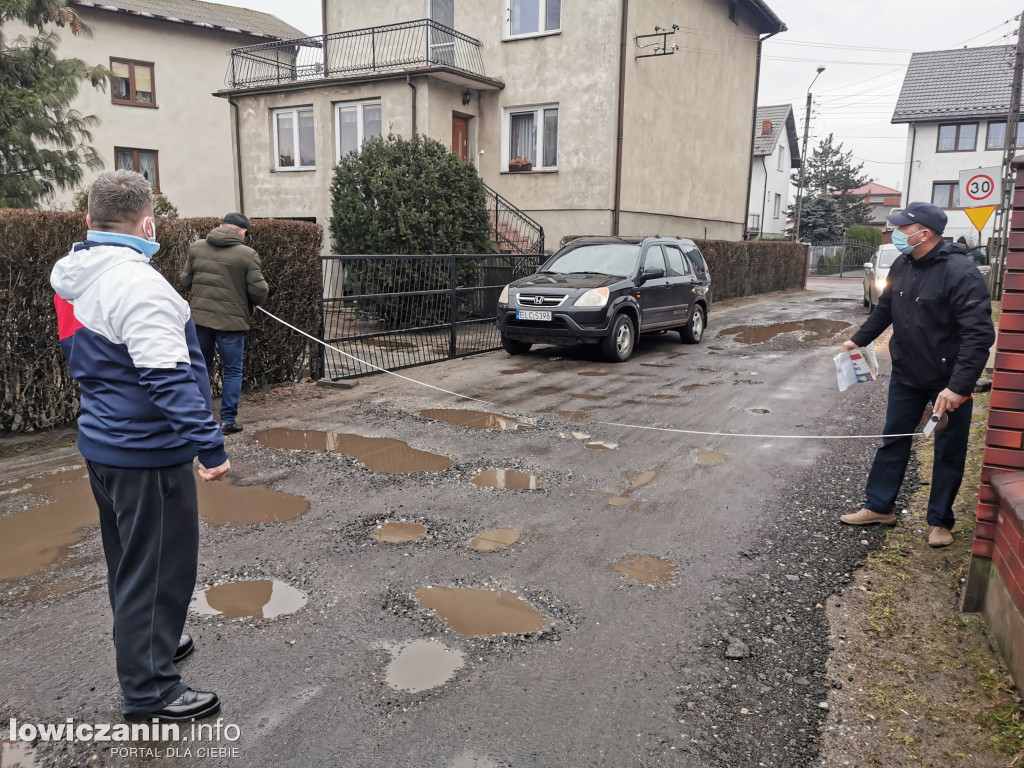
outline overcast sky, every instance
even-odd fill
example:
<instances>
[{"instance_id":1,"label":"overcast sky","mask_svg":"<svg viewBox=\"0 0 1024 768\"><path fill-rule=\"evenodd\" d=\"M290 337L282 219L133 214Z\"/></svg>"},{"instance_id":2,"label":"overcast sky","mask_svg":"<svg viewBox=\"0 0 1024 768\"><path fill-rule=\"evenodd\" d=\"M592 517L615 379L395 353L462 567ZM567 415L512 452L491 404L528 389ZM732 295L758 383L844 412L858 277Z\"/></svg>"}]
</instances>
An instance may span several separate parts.
<instances>
[{"instance_id":1,"label":"overcast sky","mask_svg":"<svg viewBox=\"0 0 1024 768\"><path fill-rule=\"evenodd\" d=\"M902 187L907 125L892 125L890 121L911 52L970 46L1015 44L1016 17L1024 5L1021 0L905 0L896 3L881 0L766 0L789 30L764 42L759 104L793 103L796 114L798 133L802 136L807 90L819 66L827 67L815 84L809 148L830 132L865 165L866 174L878 182L898 189ZM320 0L219 0L225 3L271 13L310 35L321 33ZM686 39L679 33L679 46L700 48L700 35ZM666 26L676 22L666 18Z\"/></svg>"}]
</instances>

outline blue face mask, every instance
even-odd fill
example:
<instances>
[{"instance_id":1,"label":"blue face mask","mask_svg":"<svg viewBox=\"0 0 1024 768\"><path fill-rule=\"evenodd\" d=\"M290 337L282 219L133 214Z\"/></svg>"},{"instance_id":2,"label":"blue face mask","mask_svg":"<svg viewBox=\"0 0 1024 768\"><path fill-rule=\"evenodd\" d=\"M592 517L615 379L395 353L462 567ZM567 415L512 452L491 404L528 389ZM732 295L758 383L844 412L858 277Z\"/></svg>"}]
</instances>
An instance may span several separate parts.
<instances>
[{"instance_id":1,"label":"blue face mask","mask_svg":"<svg viewBox=\"0 0 1024 768\"><path fill-rule=\"evenodd\" d=\"M894 230L892 234L891 241L898 251L906 255L910 255L916 246L911 246L909 243L909 237L919 233L920 231L908 235L897 230Z\"/></svg>"}]
</instances>

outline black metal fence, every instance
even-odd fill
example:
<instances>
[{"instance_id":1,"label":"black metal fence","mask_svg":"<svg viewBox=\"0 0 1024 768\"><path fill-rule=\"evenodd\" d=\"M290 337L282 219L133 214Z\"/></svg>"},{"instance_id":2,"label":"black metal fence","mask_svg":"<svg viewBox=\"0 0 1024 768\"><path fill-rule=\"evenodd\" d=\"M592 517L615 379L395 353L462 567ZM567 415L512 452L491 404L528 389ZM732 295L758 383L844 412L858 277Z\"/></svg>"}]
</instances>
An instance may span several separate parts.
<instances>
[{"instance_id":1,"label":"black metal fence","mask_svg":"<svg viewBox=\"0 0 1024 768\"><path fill-rule=\"evenodd\" d=\"M827 276L845 278L862 278L864 273L864 264L868 262L877 250L874 246L865 243L854 241L844 241L840 242L812 245L809 250L810 257L809 276Z\"/></svg>"},{"instance_id":2,"label":"black metal fence","mask_svg":"<svg viewBox=\"0 0 1024 768\"><path fill-rule=\"evenodd\" d=\"M252 45L231 50L226 85L232 88L244 88L298 81L434 66L442 66L480 76L484 75L481 42L429 19L413 21L317 36Z\"/></svg>"},{"instance_id":3,"label":"black metal fence","mask_svg":"<svg viewBox=\"0 0 1024 768\"><path fill-rule=\"evenodd\" d=\"M323 258L323 341L358 359L358 361L330 349L323 350L323 377L334 380L374 373L377 367L392 370L493 350L500 347L500 337L495 324L498 298L505 284L535 271L544 257L536 255L384 255L376 256L327 256Z\"/></svg>"}]
</instances>

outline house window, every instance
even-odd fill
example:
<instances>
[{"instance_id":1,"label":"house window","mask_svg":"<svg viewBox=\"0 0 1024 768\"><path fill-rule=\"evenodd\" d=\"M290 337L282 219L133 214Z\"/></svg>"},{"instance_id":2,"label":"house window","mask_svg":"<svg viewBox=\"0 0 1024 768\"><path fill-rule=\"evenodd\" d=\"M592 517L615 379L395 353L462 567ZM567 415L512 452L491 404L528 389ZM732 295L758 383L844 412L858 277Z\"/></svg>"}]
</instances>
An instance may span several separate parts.
<instances>
[{"instance_id":1,"label":"house window","mask_svg":"<svg viewBox=\"0 0 1024 768\"><path fill-rule=\"evenodd\" d=\"M154 150L130 148L115 147L115 157L116 169L134 171L145 177L155 192L159 192L158 151Z\"/></svg>"},{"instance_id":2,"label":"house window","mask_svg":"<svg viewBox=\"0 0 1024 768\"><path fill-rule=\"evenodd\" d=\"M314 116L312 107L273 110L274 140L276 153L275 162L275 170L302 170L315 168L315 151Z\"/></svg>"},{"instance_id":3,"label":"house window","mask_svg":"<svg viewBox=\"0 0 1024 768\"><path fill-rule=\"evenodd\" d=\"M778 148L778 160L777 169L781 171L784 170L784 166L785 150L784 146L780 144Z\"/></svg>"},{"instance_id":4,"label":"house window","mask_svg":"<svg viewBox=\"0 0 1024 768\"><path fill-rule=\"evenodd\" d=\"M515 158L524 158L530 161L534 169L556 170L558 163L558 104L526 108L510 108L505 111L506 119L504 128L508 138L506 145L508 154L505 160L505 170L508 170L508 161Z\"/></svg>"},{"instance_id":5,"label":"house window","mask_svg":"<svg viewBox=\"0 0 1024 768\"><path fill-rule=\"evenodd\" d=\"M516 37L551 33L560 31L560 18L561 0L506 0L506 37Z\"/></svg>"},{"instance_id":6,"label":"house window","mask_svg":"<svg viewBox=\"0 0 1024 768\"><path fill-rule=\"evenodd\" d=\"M347 102L336 105L336 135L337 161L353 152L358 152L365 141L382 136L382 110L380 100L360 102Z\"/></svg>"},{"instance_id":7,"label":"house window","mask_svg":"<svg viewBox=\"0 0 1024 768\"><path fill-rule=\"evenodd\" d=\"M991 122L988 125L986 141L986 150L1002 150L1004 146L1007 123ZM1016 140L1016 148L1024 148L1024 124L1018 124Z\"/></svg>"},{"instance_id":8,"label":"house window","mask_svg":"<svg viewBox=\"0 0 1024 768\"><path fill-rule=\"evenodd\" d=\"M945 209L957 208L961 208L959 185L958 181L942 181L933 183L932 202L935 205Z\"/></svg>"},{"instance_id":9,"label":"house window","mask_svg":"<svg viewBox=\"0 0 1024 768\"><path fill-rule=\"evenodd\" d=\"M936 152L975 151L978 128L978 124L959 124L957 125L939 125Z\"/></svg>"},{"instance_id":10,"label":"house window","mask_svg":"<svg viewBox=\"0 0 1024 768\"><path fill-rule=\"evenodd\" d=\"M780 218L781 210L781 194L777 193L774 195L774 199L773 214L775 219Z\"/></svg>"},{"instance_id":11,"label":"house window","mask_svg":"<svg viewBox=\"0 0 1024 768\"><path fill-rule=\"evenodd\" d=\"M110 66L113 76L111 91L111 102L117 104L148 107L155 107L154 70L154 65L151 63L110 58Z\"/></svg>"}]
</instances>

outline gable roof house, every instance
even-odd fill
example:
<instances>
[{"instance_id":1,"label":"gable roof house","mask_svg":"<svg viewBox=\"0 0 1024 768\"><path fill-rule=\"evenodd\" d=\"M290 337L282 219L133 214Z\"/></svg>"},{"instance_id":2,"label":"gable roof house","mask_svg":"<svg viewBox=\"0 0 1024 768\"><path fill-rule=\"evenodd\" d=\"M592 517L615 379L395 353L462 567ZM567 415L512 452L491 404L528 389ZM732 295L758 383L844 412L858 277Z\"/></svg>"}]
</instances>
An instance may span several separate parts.
<instances>
[{"instance_id":1,"label":"gable roof house","mask_svg":"<svg viewBox=\"0 0 1024 768\"><path fill-rule=\"evenodd\" d=\"M83 184L88 185L101 172L125 167L143 173L178 209L181 216L220 216L236 208L236 176L234 172L230 106L211 94L222 86L227 52L244 44L298 37L303 33L271 15L197 0L69 0L69 5L93 31L92 36L76 36L60 29L59 55L111 68L116 80L102 92L84 83L71 106L83 114L97 116L100 124L92 129L92 143L105 163L105 168L88 173ZM71 208L74 190L59 192L47 203L54 208Z\"/></svg>"},{"instance_id":2,"label":"gable roof house","mask_svg":"<svg viewBox=\"0 0 1024 768\"><path fill-rule=\"evenodd\" d=\"M227 88L219 93L239 108L239 164L245 212L257 216L308 216L325 225L330 216L329 187L338 159L372 136L422 134L440 141L477 167L490 192L491 214L500 224L493 236L503 250L554 250L565 235L657 233L740 239L744 234L760 37L786 29L762 0L594 0L584 3L555 0L506 0L484 3L449 0L382 0L371 4L323 0L326 35L241 48L232 53ZM529 160L530 168L521 173L511 159Z\"/></svg>"},{"instance_id":3,"label":"gable roof house","mask_svg":"<svg viewBox=\"0 0 1024 768\"><path fill-rule=\"evenodd\" d=\"M791 171L800 167L801 161L795 120L791 103L758 107L754 124L754 141L746 232L748 238L783 234L786 229L791 183Z\"/></svg>"},{"instance_id":4,"label":"gable roof house","mask_svg":"<svg viewBox=\"0 0 1024 768\"><path fill-rule=\"evenodd\" d=\"M893 124L907 123L908 129L903 206L912 201L929 201L945 209L949 219L945 235L954 239L964 234L969 242L977 243L978 233L962 210L971 204L959 188L959 171L983 167L1001 166L1013 75L1014 46L983 47L914 53L911 58L892 119ZM1024 130L1018 130L1016 147L1024 147ZM985 228L984 238L991 236L994 217Z\"/></svg>"}]
</instances>

